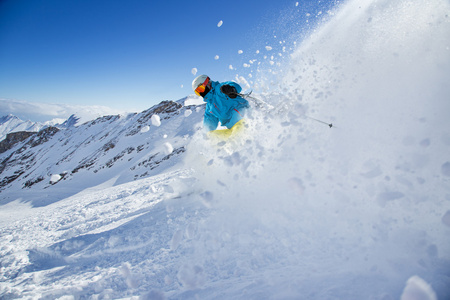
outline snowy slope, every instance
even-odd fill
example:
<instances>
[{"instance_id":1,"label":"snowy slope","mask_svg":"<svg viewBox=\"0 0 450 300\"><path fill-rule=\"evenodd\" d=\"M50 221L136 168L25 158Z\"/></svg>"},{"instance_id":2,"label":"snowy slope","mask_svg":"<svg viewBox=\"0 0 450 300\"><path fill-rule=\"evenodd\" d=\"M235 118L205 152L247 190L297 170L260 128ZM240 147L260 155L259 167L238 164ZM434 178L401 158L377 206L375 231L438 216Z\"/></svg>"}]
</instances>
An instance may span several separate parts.
<instances>
[{"instance_id":1,"label":"snowy slope","mask_svg":"<svg viewBox=\"0 0 450 300\"><path fill-rule=\"evenodd\" d=\"M332 19L299 45L287 64L271 70L281 75L279 91L257 96L276 108L254 111L243 137L226 143L210 140L198 127L203 112L185 106L154 119L152 109L140 115L102 119L81 128L87 133L58 131L49 141L59 150L38 149L40 165L31 168L29 178L44 174L47 179L23 190L23 181L15 181L0 193L3 198L0 213L0 296L4 298L43 299L433 299L448 299L450 294L450 129L448 125L450 68L448 0L348 1ZM166 160L153 170L151 164L140 164L156 153L182 147L185 151ZM65 169L71 174L53 186L46 181L53 174L64 174ZM146 151L122 151L140 144L146 145ZM309 117L334 122L331 129ZM77 151L70 155L68 144L76 145ZM112 168L103 167L115 157ZM114 140L114 148L103 147ZM63 155L67 160L52 160Z\"/></svg>"}]
</instances>

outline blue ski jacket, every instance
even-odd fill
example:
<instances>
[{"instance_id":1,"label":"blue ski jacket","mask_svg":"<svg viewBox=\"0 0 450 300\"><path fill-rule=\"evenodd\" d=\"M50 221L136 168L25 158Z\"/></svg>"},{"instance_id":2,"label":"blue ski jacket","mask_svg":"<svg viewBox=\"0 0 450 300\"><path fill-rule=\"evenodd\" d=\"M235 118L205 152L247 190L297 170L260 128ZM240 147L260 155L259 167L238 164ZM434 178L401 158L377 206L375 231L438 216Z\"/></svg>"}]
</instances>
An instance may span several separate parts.
<instances>
[{"instance_id":1,"label":"blue ski jacket","mask_svg":"<svg viewBox=\"0 0 450 300\"><path fill-rule=\"evenodd\" d=\"M240 85L234 82L229 81L221 83L215 81L211 81L211 89L203 99L207 103L206 106L203 125L209 131L217 129L219 120L222 125L228 128L232 128L237 122L243 118L246 109L249 108L249 104L247 100L239 96L232 98L221 92L221 86L228 85L235 87L238 93L240 93L242 89Z\"/></svg>"}]
</instances>

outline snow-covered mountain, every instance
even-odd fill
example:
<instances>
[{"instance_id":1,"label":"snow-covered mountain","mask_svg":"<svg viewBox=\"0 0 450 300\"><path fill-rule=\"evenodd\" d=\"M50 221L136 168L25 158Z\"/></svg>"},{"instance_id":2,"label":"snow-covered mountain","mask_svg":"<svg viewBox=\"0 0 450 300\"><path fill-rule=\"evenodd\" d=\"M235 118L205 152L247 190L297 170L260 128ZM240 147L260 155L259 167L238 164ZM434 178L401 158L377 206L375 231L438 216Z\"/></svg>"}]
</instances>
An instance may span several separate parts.
<instances>
[{"instance_id":1,"label":"snow-covered mountain","mask_svg":"<svg viewBox=\"0 0 450 300\"><path fill-rule=\"evenodd\" d=\"M6 137L8 133L22 131L36 132L46 126L46 125L38 122L24 121L13 115L10 114L6 116L0 117L0 141Z\"/></svg>"},{"instance_id":2,"label":"snow-covered mountain","mask_svg":"<svg viewBox=\"0 0 450 300\"><path fill-rule=\"evenodd\" d=\"M33 132L37 133L39 131L48 127L55 127L59 129L65 129L69 127L76 126L80 125L86 122L96 119L102 115L100 113L90 112L84 112L84 111L80 114L72 114L67 120L58 118L49 121L43 122L33 122L28 120L24 121L17 117L11 114L6 116L0 117L0 141L6 139L9 133L26 132Z\"/></svg>"},{"instance_id":3,"label":"snow-covered mountain","mask_svg":"<svg viewBox=\"0 0 450 300\"><path fill-rule=\"evenodd\" d=\"M448 299L450 294L450 130L448 120L450 87L447 82L450 75L448 1L355 0L346 2L330 21L324 24L298 46L285 66L272 61L249 81L262 86L280 86L279 90L253 96L272 105L252 111L241 137L225 141L214 140L199 128L203 113L203 106L187 106L190 101L164 102L139 114L105 117L68 129L42 131L19 142L0 155L0 297L7 299L399 299ZM332 129L316 120L334 123ZM270 81L263 80L271 72Z\"/></svg>"},{"instance_id":4,"label":"snow-covered mountain","mask_svg":"<svg viewBox=\"0 0 450 300\"><path fill-rule=\"evenodd\" d=\"M7 140L0 142L0 149L4 148L0 164L1 181L0 190L5 196L0 200L3 204L16 199L6 191L28 190L36 196L28 199L35 206L46 205L66 197L66 193L59 194L55 200L46 195L42 197L35 190L57 188L75 193L90 186L94 186L112 179L117 184L127 182L161 172L162 166L169 165L169 158L179 155L185 151L185 141L194 131L195 124L201 121L201 113L190 113L188 119L183 114L196 106L184 106L185 98L177 102L165 101L139 114L105 116L78 126L67 126L77 121L72 117L60 127L48 127L36 133L21 132L9 135L13 141ZM14 141L15 136L23 137Z\"/></svg>"},{"instance_id":5,"label":"snow-covered mountain","mask_svg":"<svg viewBox=\"0 0 450 300\"><path fill-rule=\"evenodd\" d=\"M6 116L0 117L0 141L1 141L7 138L8 134L13 133L22 132L26 132L30 133L32 132L36 133L39 131L48 127L67 128L73 126L81 124L80 118L75 115L70 116L67 120L59 119L55 119L41 123L41 122L24 121L16 116L10 114Z\"/></svg>"}]
</instances>

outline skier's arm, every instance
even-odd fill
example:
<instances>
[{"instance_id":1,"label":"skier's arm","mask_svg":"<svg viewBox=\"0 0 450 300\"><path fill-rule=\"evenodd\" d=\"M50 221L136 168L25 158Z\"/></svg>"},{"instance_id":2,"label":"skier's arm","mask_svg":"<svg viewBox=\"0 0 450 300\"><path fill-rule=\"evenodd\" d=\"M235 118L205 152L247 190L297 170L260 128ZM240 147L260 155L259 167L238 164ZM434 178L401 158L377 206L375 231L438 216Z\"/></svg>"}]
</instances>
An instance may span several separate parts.
<instances>
[{"instance_id":1,"label":"skier's arm","mask_svg":"<svg viewBox=\"0 0 450 300\"><path fill-rule=\"evenodd\" d=\"M225 82L220 88L221 92L231 98L236 98L242 89L239 84L229 81L230 82Z\"/></svg>"},{"instance_id":2,"label":"skier's arm","mask_svg":"<svg viewBox=\"0 0 450 300\"><path fill-rule=\"evenodd\" d=\"M231 98L236 98L238 94L236 88L230 85L222 85L220 89L222 93L226 95Z\"/></svg>"},{"instance_id":3,"label":"skier's arm","mask_svg":"<svg viewBox=\"0 0 450 300\"><path fill-rule=\"evenodd\" d=\"M219 121L219 119L217 118L212 114L208 112L205 112L203 123L205 128L209 131L215 130L217 128Z\"/></svg>"}]
</instances>

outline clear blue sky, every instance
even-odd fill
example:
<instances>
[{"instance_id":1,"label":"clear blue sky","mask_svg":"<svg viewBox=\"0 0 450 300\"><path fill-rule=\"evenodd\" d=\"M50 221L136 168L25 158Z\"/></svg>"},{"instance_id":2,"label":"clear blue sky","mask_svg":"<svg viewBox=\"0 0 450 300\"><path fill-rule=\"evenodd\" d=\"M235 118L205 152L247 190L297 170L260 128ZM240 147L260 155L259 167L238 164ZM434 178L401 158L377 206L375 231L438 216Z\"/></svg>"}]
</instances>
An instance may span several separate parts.
<instances>
[{"instance_id":1,"label":"clear blue sky","mask_svg":"<svg viewBox=\"0 0 450 300\"><path fill-rule=\"evenodd\" d=\"M299 34L304 31L308 13L315 15L318 11L332 7L335 1L302 0L296 1L288 0L171 1L139 0L120 1L110 0L0 0L0 98L46 103L59 103L83 105L102 105L129 111L144 110L163 100L177 100L192 93L191 83L195 76L191 72L192 68L198 68L198 74L205 73L220 81L234 78L243 62L252 58L256 50L270 44L276 45L276 41L295 32ZM229 70L229 65L237 66L237 70ZM238 50L243 50L245 54L238 54ZM223 26L216 26L222 20Z\"/></svg>"}]
</instances>

